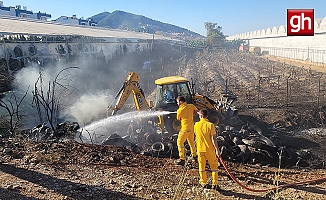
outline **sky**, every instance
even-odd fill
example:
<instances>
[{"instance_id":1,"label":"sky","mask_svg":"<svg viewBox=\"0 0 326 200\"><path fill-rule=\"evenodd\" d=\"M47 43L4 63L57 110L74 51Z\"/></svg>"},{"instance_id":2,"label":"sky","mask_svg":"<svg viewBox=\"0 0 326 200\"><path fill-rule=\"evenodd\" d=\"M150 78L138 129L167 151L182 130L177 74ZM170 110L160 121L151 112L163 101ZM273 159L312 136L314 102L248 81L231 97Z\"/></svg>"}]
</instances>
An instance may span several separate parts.
<instances>
[{"instance_id":1,"label":"sky","mask_svg":"<svg viewBox=\"0 0 326 200\"><path fill-rule=\"evenodd\" d=\"M200 34L206 36L205 22L217 23L217 25L222 26L222 32L226 35L231 36L235 34L270 28L275 26L286 25L287 9L295 9L302 8L315 9L315 18L322 18L326 17L326 0L97 0L93 1L87 0L30 0L26 1L20 0L2 0L5 6L14 6L16 5L27 6L27 10L31 10L35 13L41 11L52 15L51 21L61 16L71 16L76 14L78 18L82 17L87 18L102 12L111 12L119 10L147 17L155 20L185 28Z\"/></svg>"}]
</instances>

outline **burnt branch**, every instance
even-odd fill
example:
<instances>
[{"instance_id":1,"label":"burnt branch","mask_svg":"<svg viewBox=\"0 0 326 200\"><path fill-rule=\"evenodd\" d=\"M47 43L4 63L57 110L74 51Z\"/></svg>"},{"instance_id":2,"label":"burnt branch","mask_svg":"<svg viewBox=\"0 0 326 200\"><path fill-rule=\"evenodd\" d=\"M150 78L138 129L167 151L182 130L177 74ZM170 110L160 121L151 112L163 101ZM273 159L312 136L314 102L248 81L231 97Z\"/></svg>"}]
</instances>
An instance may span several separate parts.
<instances>
[{"instance_id":1,"label":"burnt branch","mask_svg":"<svg viewBox=\"0 0 326 200\"><path fill-rule=\"evenodd\" d=\"M52 130L55 131L55 124L57 123L59 114L60 106L60 102L61 96L65 95L72 87L68 83L72 81L72 74L64 75L61 79L60 76L64 71L71 69L80 69L77 67L67 67L69 68L62 69L55 77L53 81L49 81L47 87L44 88L43 75L41 71L39 77L34 85L33 98L33 102L36 106L38 111L40 122L41 124L46 119L50 125ZM60 83L66 81L66 84ZM43 114L45 115L45 119L43 119Z\"/></svg>"},{"instance_id":2,"label":"burnt branch","mask_svg":"<svg viewBox=\"0 0 326 200\"><path fill-rule=\"evenodd\" d=\"M19 109L28 92L29 88L28 86L28 88L24 94L19 100L14 92L10 92L9 98L4 99L6 100L0 99L0 107L5 109L7 112L9 116L9 130L10 136L13 136L16 129L19 123L21 118L19 114Z\"/></svg>"}]
</instances>

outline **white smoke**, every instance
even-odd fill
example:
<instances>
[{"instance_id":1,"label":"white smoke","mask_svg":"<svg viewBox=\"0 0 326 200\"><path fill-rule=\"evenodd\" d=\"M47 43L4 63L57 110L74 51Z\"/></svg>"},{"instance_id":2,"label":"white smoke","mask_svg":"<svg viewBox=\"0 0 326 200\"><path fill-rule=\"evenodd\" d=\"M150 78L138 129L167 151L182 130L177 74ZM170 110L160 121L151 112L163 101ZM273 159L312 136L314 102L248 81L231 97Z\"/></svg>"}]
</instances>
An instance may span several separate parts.
<instances>
[{"instance_id":1,"label":"white smoke","mask_svg":"<svg viewBox=\"0 0 326 200\"><path fill-rule=\"evenodd\" d=\"M75 103L67 109L64 115L65 116L73 116L81 126L95 120L95 119L104 118L106 115L106 109L113 98L111 95L108 95L101 91L96 94L84 94L78 99L77 99Z\"/></svg>"},{"instance_id":2,"label":"white smoke","mask_svg":"<svg viewBox=\"0 0 326 200\"><path fill-rule=\"evenodd\" d=\"M29 88L29 94L32 95L31 90L34 86L34 85L37 80L39 76L39 66L35 65L33 65L27 68L24 68L17 72L15 76L15 85L16 89L23 92L28 90L27 89Z\"/></svg>"},{"instance_id":3,"label":"white smoke","mask_svg":"<svg viewBox=\"0 0 326 200\"><path fill-rule=\"evenodd\" d=\"M14 83L15 90L20 91L22 94L28 90L28 94L22 104L21 108L25 118L24 124L29 124L30 128L47 121L40 122L36 107L32 105L33 94L33 90L35 90L35 84L38 83L37 86L40 90L40 73L42 78L42 84L44 95L49 91L49 84L51 89L53 89L53 83L56 81L55 93L60 111L59 122L68 121L77 121L81 126L85 124L89 123L93 120L97 120L106 117L106 109L112 99L112 95L108 94L109 90L105 91L101 91L89 85L99 86L101 80L97 80L92 78L85 79L92 69L89 66L84 68L58 65L54 66L41 67L34 63L33 65L23 68L15 74L15 85Z\"/></svg>"}]
</instances>

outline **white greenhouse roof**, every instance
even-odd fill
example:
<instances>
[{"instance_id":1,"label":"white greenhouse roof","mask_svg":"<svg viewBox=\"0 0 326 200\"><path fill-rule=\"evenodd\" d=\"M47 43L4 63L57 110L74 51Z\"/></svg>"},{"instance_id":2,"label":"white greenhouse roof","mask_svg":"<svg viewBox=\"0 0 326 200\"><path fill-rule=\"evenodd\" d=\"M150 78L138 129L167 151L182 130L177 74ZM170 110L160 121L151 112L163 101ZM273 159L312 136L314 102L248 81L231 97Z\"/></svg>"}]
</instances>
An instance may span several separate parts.
<instances>
[{"instance_id":1,"label":"white greenhouse roof","mask_svg":"<svg viewBox=\"0 0 326 200\"><path fill-rule=\"evenodd\" d=\"M15 33L19 34L42 35L62 35L60 36L69 35L77 35L93 37L102 38L116 38L139 39L153 39L153 35L152 34L136 32L127 31L116 29L112 29L99 27L83 26L72 25L49 21L44 21L32 19L13 17L4 15L0 15L0 34L10 34ZM154 35L154 39L162 40L173 40L170 38L159 35Z\"/></svg>"}]
</instances>

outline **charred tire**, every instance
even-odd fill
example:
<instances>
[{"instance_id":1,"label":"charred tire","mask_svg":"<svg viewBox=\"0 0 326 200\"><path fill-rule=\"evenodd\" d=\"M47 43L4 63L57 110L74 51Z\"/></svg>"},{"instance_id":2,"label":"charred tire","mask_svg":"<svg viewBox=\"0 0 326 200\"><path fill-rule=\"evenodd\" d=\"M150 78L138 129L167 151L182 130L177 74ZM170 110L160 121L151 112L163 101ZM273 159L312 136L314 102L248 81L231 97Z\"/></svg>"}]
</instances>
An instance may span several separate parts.
<instances>
[{"instance_id":1,"label":"charred tire","mask_svg":"<svg viewBox=\"0 0 326 200\"><path fill-rule=\"evenodd\" d=\"M174 155L174 147L172 143L166 142L156 142L151 146L151 150L150 151L153 157L154 156L166 158L175 156Z\"/></svg>"},{"instance_id":2,"label":"charred tire","mask_svg":"<svg viewBox=\"0 0 326 200\"><path fill-rule=\"evenodd\" d=\"M165 147L163 143L161 142L157 142L155 143L151 146L151 150L156 153L159 152L163 152L165 149Z\"/></svg>"}]
</instances>

